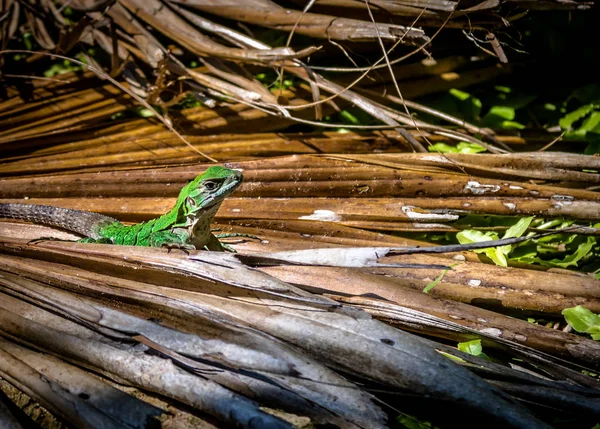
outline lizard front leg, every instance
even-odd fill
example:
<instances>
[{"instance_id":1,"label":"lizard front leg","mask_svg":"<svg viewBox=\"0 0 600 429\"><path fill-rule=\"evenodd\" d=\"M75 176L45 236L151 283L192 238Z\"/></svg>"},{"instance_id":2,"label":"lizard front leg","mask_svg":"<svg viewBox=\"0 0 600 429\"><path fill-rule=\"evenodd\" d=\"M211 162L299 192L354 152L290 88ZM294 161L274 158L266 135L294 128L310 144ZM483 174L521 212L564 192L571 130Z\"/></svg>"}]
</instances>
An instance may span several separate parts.
<instances>
[{"instance_id":1,"label":"lizard front leg","mask_svg":"<svg viewBox=\"0 0 600 429\"><path fill-rule=\"evenodd\" d=\"M151 233L148 237L148 245L151 247L159 247L176 248L190 250L194 250L197 248L188 242L189 234L185 233L177 233L170 231L158 231Z\"/></svg>"}]
</instances>

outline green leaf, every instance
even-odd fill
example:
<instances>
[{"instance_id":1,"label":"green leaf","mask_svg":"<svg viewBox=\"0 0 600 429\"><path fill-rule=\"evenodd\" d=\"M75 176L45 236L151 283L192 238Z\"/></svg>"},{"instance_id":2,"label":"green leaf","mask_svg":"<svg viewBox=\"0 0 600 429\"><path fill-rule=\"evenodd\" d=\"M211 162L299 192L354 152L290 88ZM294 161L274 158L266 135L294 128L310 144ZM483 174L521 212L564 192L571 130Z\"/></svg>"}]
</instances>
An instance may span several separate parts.
<instances>
[{"instance_id":1,"label":"green leaf","mask_svg":"<svg viewBox=\"0 0 600 429\"><path fill-rule=\"evenodd\" d=\"M492 106L488 113L484 116L484 122L486 117L496 117L501 118L505 120L510 121L514 120L515 116L515 109L511 107L505 106Z\"/></svg>"},{"instance_id":2,"label":"green leaf","mask_svg":"<svg viewBox=\"0 0 600 429\"><path fill-rule=\"evenodd\" d=\"M429 422L425 422L421 421L414 417L409 415L404 414L397 416L396 421L404 427L408 429L431 429L433 425Z\"/></svg>"},{"instance_id":3,"label":"green leaf","mask_svg":"<svg viewBox=\"0 0 600 429\"><path fill-rule=\"evenodd\" d=\"M463 352L475 356L489 360L489 358L483 351L480 338L475 340L458 343L458 349Z\"/></svg>"},{"instance_id":4,"label":"green leaf","mask_svg":"<svg viewBox=\"0 0 600 429\"><path fill-rule=\"evenodd\" d=\"M487 248L489 249L485 249L485 255L489 258L497 265L505 267L507 266L507 262L506 253L500 249L503 249L501 248Z\"/></svg>"},{"instance_id":5,"label":"green leaf","mask_svg":"<svg viewBox=\"0 0 600 429\"><path fill-rule=\"evenodd\" d=\"M564 130L570 130L573 124L586 116L592 111L594 110L595 106L594 104L587 104L582 106L575 110L562 117L559 121L560 127Z\"/></svg>"},{"instance_id":6,"label":"green leaf","mask_svg":"<svg viewBox=\"0 0 600 429\"><path fill-rule=\"evenodd\" d=\"M590 334L594 340L600 340L600 317L589 310L582 306L578 306L571 308L567 308L562 311L563 316L569 325L577 332Z\"/></svg>"},{"instance_id":7,"label":"green leaf","mask_svg":"<svg viewBox=\"0 0 600 429\"><path fill-rule=\"evenodd\" d=\"M459 151L457 147L451 146L445 143L437 143L432 145L428 146L428 150L431 152L448 153L458 153L458 150Z\"/></svg>"},{"instance_id":8,"label":"green leaf","mask_svg":"<svg viewBox=\"0 0 600 429\"><path fill-rule=\"evenodd\" d=\"M580 333L584 333L592 326L600 324L600 317L581 305L570 308L565 308L561 313L565 318L568 324L575 330Z\"/></svg>"},{"instance_id":9,"label":"green leaf","mask_svg":"<svg viewBox=\"0 0 600 429\"><path fill-rule=\"evenodd\" d=\"M532 242L533 243L522 244L518 246L512 251L510 255L510 259L513 260L528 263L532 263L537 255L537 244Z\"/></svg>"},{"instance_id":10,"label":"green leaf","mask_svg":"<svg viewBox=\"0 0 600 429\"><path fill-rule=\"evenodd\" d=\"M465 101L471 97L471 95L465 92L458 89L453 88L449 90L449 93L460 100L461 101Z\"/></svg>"},{"instance_id":11,"label":"green leaf","mask_svg":"<svg viewBox=\"0 0 600 429\"><path fill-rule=\"evenodd\" d=\"M340 117L343 122L348 124L355 125L361 125L359 119L347 110L342 110L339 114Z\"/></svg>"},{"instance_id":12,"label":"green leaf","mask_svg":"<svg viewBox=\"0 0 600 429\"><path fill-rule=\"evenodd\" d=\"M480 114L482 106L481 100L463 91L454 88L449 90L450 95L454 97L457 104L464 119L469 121L473 120L477 120Z\"/></svg>"},{"instance_id":13,"label":"green leaf","mask_svg":"<svg viewBox=\"0 0 600 429\"><path fill-rule=\"evenodd\" d=\"M494 232L483 232L476 230L464 230L457 233L457 238L460 244L464 244L477 243L486 241L497 240L498 238L498 234ZM474 249L473 251L477 253L483 253L485 249Z\"/></svg>"},{"instance_id":14,"label":"green leaf","mask_svg":"<svg viewBox=\"0 0 600 429\"><path fill-rule=\"evenodd\" d=\"M600 340L600 327L598 326L594 326L589 329L587 333L591 335L592 339L596 341Z\"/></svg>"},{"instance_id":15,"label":"green leaf","mask_svg":"<svg viewBox=\"0 0 600 429\"><path fill-rule=\"evenodd\" d=\"M478 243L498 239L498 235L494 232L488 232L484 233L476 230L464 230L456 234L460 244L468 244L476 242ZM479 253L483 253L497 265L503 266L507 266L507 261L505 255L502 251L499 251L495 248L491 247L486 249L473 249L474 252Z\"/></svg>"},{"instance_id":16,"label":"green leaf","mask_svg":"<svg viewBox=\"0 0 600 429\"><path fill-rule=\"evenodd\" d=\"M475 143L463 142L459 142L456 147L457 151L460 153L472 154L475 153L485 152L487 149L480 145Z\"/></svg>"},{"instance_id":17,"label":"green leaf","mask_svg":"<svg viewBox=\"0 0 600 429\"><path fill-rule=\"evenodd\" d=\"M585 130L579 129L575 129L577 130L573 130L566 132L564 136L565 140L570 140L585 141L587 132Z\"/></svg>"},{"instance_id":18,"label":"green leaf","mask_svg":"<svg viewBox=\"0 0 600 429\"><path fill-rule=\"evenodd\" d=\"M593 131L591 130L600 131L600 128L597 130L594 130L599 127L600 121L600 111L593 111L584 121L579 129L581 129L587 131Z\"/></svg>"},{"instance_id":19,"label":"green leaf","mask_svg":"<svg viewBox=\"0 0 600 429\"><path fill-rule=\"evenodd\" d=\"M137 112L138 115L143 118L147 118L155 116L155 113L151 110L147 108L140 108Z\"/></svg>"},{"instance_id":20,"label":"green leaf","mask_svg":"<svg viewBox=\"0 0 600 429\"><path fill-rule=\"evenodd\" d=\"M464 142L458 142L457 146L453 146L443 143L437 143L428 147L429 152L450 153L479 153L488 150L479 145L474 143Z\"/></svg>"},{"instance_id":21,"label":"green leaf","mask_svg":"<svg viewBox=\"0 0 600 429\"><path fill-rule=\"evenodd\" d=\"M426 286L423 290L424 293L428 293L442 280L445 275L449 270L450 269L445 269L447 270L443 270L441 274L434 280L426 285ZM450 266L451 269L453 267L457 264L453 264L455 265Z\"/></svg>"},{"instance_id":22,"label":"green leaf","mask_svg":"<svg viewBox=\"0 0 600 429\"><path fill-rule=\"evenodd\" d=\"M529 227L531 223L534 219L533 215L532 217L526 217L522 218L514 225L507 229L506 233L504 234L503 238L507 238L520 237L524 234Z\"/></svg>"},{"instance_id":23,"label":"green leaf","mask_svg":"<svg viewBox=\"0 0 600 429\"><path fill-rule=\"evenodd\" d=\"M502 238L512 238L521 237L526 231L529 227L531 223L534 219L534 217L526 217L519 219L517 223L508 228ZM496 248L497 251L503 253L501 254L507 255L511 252L514 246L512 245L507 245Z\"/></svg>"},{"instance_id":24,"label":"green leaf","mask_svg":"<svg viewBox=\"0 0 600 429\"><path fill-rule=\"evenodd\" d=\"M483 253L497 265L507 267L507 256L513 249L512 244L498 247L483 249L474 249L473 251L477 253ZM464 230L456 234L460 244L468 244L476 242L483 242L498 239L498 234L494 232L489 232L483 233L476 230ZM517 223L509 227L502 238L508 238L519 237L523 235L535 217L527 217L519 219ZM522 255L520 259L524 259Z\"/></svg>"},{"instance_id":25,"label":"green leaf","mask_svg":"<svg viewBox=\"0 0 600 429\"><path fill-rule=\"evenodd\" d=\"M494 105L482 119L482 123L486 126L497 128L514 129L522 129L526 127L518 122L514 121L516 115L514 107L502 105Z\"/></svg>"},{"instance_id":26,"label":"green leaf","mask_svg":"<svg viewBox=\"0 0 600 429\"><path fill-rule=\"evenodd\" d=\"M33 48L33 43L32 38L33 40L33 35L30 33L28 32L23 35L23 40L26 50L32 50Z\"/></svg>"},{"instance_id":27,"label":"green leaf","mask_svg":"<svg viewBox=\"0 0 600 429\"><path fill-rule=\"evenodd\" d=\"M580 119L586 117L578 128L573 129L573 124L571 124L571 128L565 133L565 139L572 140L581 140L593 143L600 143L600 111L594 110L587 113L579 118ZM575 111L561 119L562 122L566 117L578 111ZM597 105L587 105L596 108L598 108ZM586 112L587 108L579 112ZM577 116L573 116L574 119Z\"/></svg>"},{"instance_id":28,"label":"green leaf","mask_svg":"<svg viewBox=\"0 0 600 429\"><path fill-rule=\"evenodd\" d=\"M574 253L568 255L562 259L555 258L551 260L538 260L542 265L554 267L566 268L570 266L577 266L579 261L588 255L596 243L595 237L589 236L586 240L578 245Z\"/></svg>"},{"instance_id":29,"label":"green leaf","mask_svg":"<svg viewBox=\"0 0 600 429\"><path fill-rule=\"evenodd\" d=\"M339 112L338 114L341 121L346 124L357 125L368 125L377 123L377 120L361 109L354 107L350 107Z\"/></svg>"},{"instance_id":30,"label":"green leaf","mask_svg":"<svg viewBox=\"0 0 600 429\"><path fill-rule=\"evenodd\" d=\"M482 352L482 347L480 338L472 341L462 342L458 343L458 349L463 352L466 353L476 356L480 355Z\"/></svg>"},{"instance_id":31,"label":"green leaf","mask_svg":"<svg viewBox=\"0 0 600 429\"><path fill-rule=\"evenodd\" d=\"M499 123L499 127L503 129L522 129L527 128L523 124L513 121L503 121Z\"/></svg>"}]
</instances>

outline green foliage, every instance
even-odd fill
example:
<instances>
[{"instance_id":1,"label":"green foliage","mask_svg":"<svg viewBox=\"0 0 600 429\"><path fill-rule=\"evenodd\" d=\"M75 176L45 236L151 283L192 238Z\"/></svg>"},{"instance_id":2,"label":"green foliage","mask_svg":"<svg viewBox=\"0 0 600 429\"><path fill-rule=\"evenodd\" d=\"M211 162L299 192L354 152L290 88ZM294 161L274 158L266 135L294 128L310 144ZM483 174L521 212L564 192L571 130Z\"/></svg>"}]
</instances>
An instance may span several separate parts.
<instances>
[{"instance_id":1,"label":"green foliage","mask_svg":"<svg viewBox=\"0 0 600 429\"><path fill-rule=\"evenodd\" d=\"M23 35L23 43L25 47L26 50L33 50L34 46L34 39L32 34L28 32L24 34Z\"/></svg>"},{"instance_id":2,"label":"green foliage","mask_svg":"<svg viewBox=\"0 0 600 429\"><path fill-rule=\"evenodd\" d=\"M443 278L447 273L450 270L449 269L443 270L441 274L434 280L427 284L425 288L423 290L424 293L429 293ZM450 266L451 269L453 267L457 264L453 264L455 265Z\"/></svg>"},{"instance_id":3,"label":"green foliage","mask_svg":"<svg viewBox=\"0 0 600 429\"><path fill-rule=\"evenodd\" d=\"M600 244L597 237L570 233L558 233L500 248L480 249L474 251L484 254L498 265L506 266L507 260L529 264L539 264L547 267L566 268L578 267L581 271L594 273L596 279L600 279ZM487 241L500 238L497 232L491 231L482 232L474 228L510 227L502 238L517 237L522 236L528 226L543 230L552 228L561 229L570 226L574 222L555 219L548 221L541 219L523 218L515 224L515 218L507 216L484 216L471 214L457 221L454 226L466 229L455 235L458 242L462 244ZM446 234L443 240L446 244L454 242L450 234ZM600 227L600 224L589 225L595 228Z\"/></svg>"},{"instance_id":4,"label":"green foliage","mask_svg":"<svg viewBox=\"0 0 600 429\"><path fill-rule=\"evenodd\" d=\"M595 107L593 104L587 104L564 116L559 120L559 124L561 128L566 130L570 130L575 122L583 118L593 111Z\"/></svg>"},{"instance_id":5,"label":"green foliage","mask_svg":"<svg viewBox=\"0 0 600 429\"><path fill-rule=\"evenodd\" d=\"M458 349L463 352L471 355L480 357L489 360L489 358L483 351L480 338L479 339L463 342L458 343Z\"/></svg>"},{"instance_id":6,"label":"green foliage","mask_svg":"<svg viewBox=\"0 0 600 429\"><path fill-rule=\"evenodd\" d=\"M562 110L564 114L559 121L559 125L565 132L564 138L568 140L583 141L589 143L584 153L589 154L595 154L600 152L600 85L596 84L591 84L575 90L571 94L564 104Z\"/></svg>"},{"instance_id":7,"label":"green foliage","mask_svg":"<svg viewBox=\"0 0 600 429\"><path fill-rule=\"evenodd\" d=\"M177 110L181 110L190 108L194 108L203 106L203 104L194 94L190 93L189 93L176 105L172 107Z\"/></svg>"},{"instance_id":8,"label":"green foliage","mask_svg":"<svg viewBox=\"0 0 600 429\"><path fill-rule=\"evenodd\" d=\"M350 107L339 112L338 116L340 121L347 124L352 125L373 125L381 122L379 122L363 110L356 107Z\"/></svg>"},{"instance_id":9,"label":"green foliage","mask_svg":"<svg viewBox=\"0 0 600 429\"><path fill-rule=\"evenodd\" d=\"M274 70L268 70L257 74L254 77L266 87L270 89L288 89L296 86L299 82L298 78L294 76L284 74L283 82L279 76Z\"/></svg>"},{"instance_id":10,"label":"green foliage","mask_svg":"<svg viewBox=\"0 0 600 429\"><path fill-rule=\"evenodd\" d=\"M456 234L460 244L466 244L482 242L499 239L497 232L482 232L475 230L464 230ZM503 246L484 249L479 249L473 250L477 253L483 253L496 264L502 266L507 266L507 256L513 249L515 245L507 245ZM507 230L502 238L506 238L519 237L523 235L531 223L534 218L532 217L526 217L520 219L516 224L512 226Z\"/></svg>"},{"instance_id":11,"label":"green foliage","mask_svg":"<svg viewBox=\"0 0 600 429\"><path fill-rule=\"evenodd\" d=\"M516 115L515 110L513 107L498 105L500 106L492 106L482 120L482 125L493 128L516 129L521 129L525 128L525 125L514 121Z\"/></svg>"},{"instance_id":12,"label":"green foliage","mask_svg":"<svg viewBox=\"0 0 600 429\"><path fill-rule=\"evenodd\" d=\"M155 116L155 113L151 110L147 108L143 107L141 107L136 109L137 114L142 118L147 118Z\"/></svg>"},{"instance_id":13,"label":"green foliage","mask_svg":"<svg viewBox=\"0 0 600 429\"><path fill-rule=\"evenodd\" d=\"M155 113L151 110L147 108L142 106L138 106L127 110L122 112L119 112L111 116L111 120L114 120L128 118L145 118L154 117ZM162 109L156 105L151 106L162 115L163 113Z\"/></svg>"},{"instance_id":14,"label":"green foliage","mask_svg":"<svg viewBox=\"0 0 600 429\"><path fill-rule=\"evenodd\" d=\"M45 77L53 77L62 74L72 72L76 72L84 70L84 66L75 63L68 60L59 60L54 61L50 67L46 69L43 73ZM73 57L85 64L88 64L86 57L83 53L78 53ZM94 58L97 58L98 54L94 48L91 48L86 51L86 54Z\"/></svg>"},{"instance_id":15,"label":"green foliage","mask_svg":"<svg viewBox=\"0 0 600 429\"><path fill-rule=\"evenodd\" d=\"M466 154L478 153L486 151L486 149L478 144L466 142L460 142L455 146L451 146L445 143L437 143L432 145L428 147L428 150L432 152L447 153L468 153Z\"/></svg>"},{"instance_id":16,"label":"green foliage","mask_svg":"<svg viewBox=\"0 0 600 429\"><path fill-rule=\"evenodd\" d=\"M582 306L578 306L571 308L567 308L561 311L567 322L575 331L588 334L595 340L600 340L600 316L594 313Z\"/></svg>"},{"instance_id":17,"label":"green foliage","mask_svg":"<svg viewBox=\"0 0 600 429\"><path fill-rule=\"evenodd\" d=\"M552 329L556 322L552 320L548 320L543 318L537 317L529 317L525 320L530 323L541 326L544 326L548 328Z\"/></svg>"},{"instance_id":18,"label":"green foliage","mask_svg":"<svg viewBox=\"0 0 600 429\"><path fill-rule=\"evenodd\" d=\"M516 91L509 87L496 85L492 94L485 102L491 106L481 121L481 125L487 127L505 129L521 129L526 128L524 124L516 120L517 118L517 110L526 108L538 97ZM518 115L524 118L519 120L525 122L525 115Z\"/></svg>"},{"instance_id":19,"label":"green foliage","mask_svg":"<svg viewBox=\"0 0 600 429\"><path fill-rule=\"evenodd\" d=\"M358 107L350 107L340 111L334 115L324 117L323 122L339 124L339 123L351 125L377 125L382 123L368 114ZM342 127L335 130L340 133L345 133L350 132L350 130Z\"/></svg>"},{"instance_id":20,"label":"green foliage","mask_svg":"<svg viewBox=\"0 0 600 429\"><path fill-rule=\"evenodd\" d=\"M445 94L423 100L424 104L448 114L479 126L500 129L522 129L526 127L527 117L517 111L526 109L537 97L532 95L523 94L507 86L497 86L486 88L481 97L475 95L456 88L450 90ZM446 153L477 153L485 151L481 146L465 142L461 142L455 147L440 142L429 149L431 151ZM424 114L418 118L433 123L445 123L441 119Z\"/></svg>"},{"instance_id":21,"label":"green foliage","mask_svg":"<svg viewBox=\"0 0 600 429\"><path fill-rule=\"evenodd\" d=\"M425 421L421 421L414 417L406 414L404 414L397 417L395 421L399 424L394 426L395 427L410 429L436 429L437 427L432 425L430 422Z\"/></svg>"},{"instance_id":22,"label":"green foliage","mask_svg":"<svg viewBox=\"0 0 600 429\"><path fill-rule=\"evenodd\" d=\"M554 129L558 127L564 131L564 140L588 142L584 153L591 155L600 153L600 84L593 83L576 89L562 95L562 99L553 99L546 94L539 96L528 94L525 90L504 86L482 87L471 93L456 89L449 90L446 94L423 100L426 105L479 126L497 129L523 129L527 127ZM458 147L453 150L451 146L441 143L431 147L429 151L461 153L475 153L472 148ZM445 123L441 119L426 115L420 115L419 119L435 123Z\"/></svg>"},{"instance_id":23,"label":"green foliage","mask_svg":"<svg viewBox=\"0 0 600 429\"><path fill-rule=\"evenodd\" d=\"M534 240L530 243L521 244L513 254L511 259L521 262L528 263L538 263L544 266L562 268L577 267L580 263L589 261L593 263L593 259L598 256L599 249L596 237L592 236L585 236L574 234L555 234Z\"/></svg>"},{"instance_id":24,"label":"green foliage","mask_svg":"<svg viewBox=\"0 0 600 429\"><path fill-rule=\"evenodd\" d=\"M453 97L456 108L463 118L471 118L468 120L478 120L482 107L481 101L477 98L463 91L456 89L449 89L449 95Z\"/></svg>"},{"instance_id":25,"label":"green foliage","mask_svg":"<svg viewBox=\"0 0 600 429\"><path fill-rule=\"evenodd\" d=\"M68 60L63 60L53 64L53 65L44 72L44 77L54 77L54 76L66 73L80 71L84 68L83 67Z\"/></svg>"}]
</instances>

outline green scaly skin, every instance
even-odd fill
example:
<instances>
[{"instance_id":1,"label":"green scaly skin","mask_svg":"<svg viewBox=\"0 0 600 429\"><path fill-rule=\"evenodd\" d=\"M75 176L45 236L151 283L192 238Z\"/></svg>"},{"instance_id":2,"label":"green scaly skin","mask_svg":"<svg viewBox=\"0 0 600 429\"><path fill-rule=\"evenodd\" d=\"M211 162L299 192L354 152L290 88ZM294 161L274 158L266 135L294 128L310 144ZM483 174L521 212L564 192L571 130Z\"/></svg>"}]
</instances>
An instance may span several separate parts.
<instances>
[{"instance_id":1,"label":"green scaly skin","mask_svg":"<svg viewBox=\"0 0 600 429\"><path fill-rule=\"evenodd\" d=\"M241 183L244 176L238 171L218 166L214 166L209 168L182 189L175 205L169 212L159 217L143 223L127 226L112 218L94 213L48 206L17 204L0 204L0 217L13 218L57 226L88 237L78 241L89 243L105 243L110 244L191 249L204 249L218 251L224 251L223 246L211 232L210 225L223 200L233 192Z\"/></svg>"}]
</instances>

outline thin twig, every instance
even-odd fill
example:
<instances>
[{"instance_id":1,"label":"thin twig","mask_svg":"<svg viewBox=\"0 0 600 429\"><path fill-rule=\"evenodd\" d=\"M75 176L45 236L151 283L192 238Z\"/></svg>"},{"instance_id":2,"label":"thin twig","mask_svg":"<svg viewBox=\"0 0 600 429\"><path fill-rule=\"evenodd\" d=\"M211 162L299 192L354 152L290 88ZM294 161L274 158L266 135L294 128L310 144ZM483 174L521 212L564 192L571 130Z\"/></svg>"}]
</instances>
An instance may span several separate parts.
<instances>
[{"instance_id":1,"label":"thin twig","mask_svg":"<svg viewBox=\"0 0 600 429\"><path fill-rule=\"evenodd\" d=\"M182 141L193 150L210 161L217 163L217 160L205 154L196 148L190 143L174 128L172 124L143 99L127 88L122 85L108 74L102 70L75 59L57 54L38 51L22 50L13 50L9 49L0 51L0 55L8 53L36 54L48 56L54 58L59 58L73 62L91 71L97 75L102 79L106 79L133 98L145 107L153 112L156 117L172 132Z\"/></svg>"}]
</instances>

